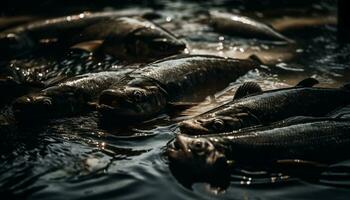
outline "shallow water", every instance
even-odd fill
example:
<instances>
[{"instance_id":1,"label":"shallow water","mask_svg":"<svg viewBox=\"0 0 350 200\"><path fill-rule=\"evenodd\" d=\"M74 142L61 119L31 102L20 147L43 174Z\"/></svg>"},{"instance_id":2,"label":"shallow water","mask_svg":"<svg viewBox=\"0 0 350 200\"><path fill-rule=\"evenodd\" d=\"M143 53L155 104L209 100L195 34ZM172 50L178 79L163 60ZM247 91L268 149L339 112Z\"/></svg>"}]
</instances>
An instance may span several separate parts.
<instances>
[{"instance_id":1,"label":"shallow water","mask_svg":"<svg viewBox=\"0 0 350 200\"><path fill-rule=\"evenodd\" d=\"M278 15L268 9L256 12L244 7L222 1L214 3L176 2L172 3L165 1L155 5L150 4L162 17L157 22L187 41L190 53L199 53L244 58L249 57L253 52L257 55L268 55L265 60L269 66L267 70L254 70L234 82L225 90L217 93L214 97L208 97L206 101L195 107L176 115L162 115L145 123L119 129L104 129L100 126L97 113L91 113L78 117L53 120L46 124L5 130L1 133L0 158L0 193L16 199L171 199L324 199L344 199L350 195L349 184L349 172L324 174L319 181L312 181L283 174L262 172L262 175L240 171L233 173L228 184L219 187L209 183L194 183L188 188L176 178L170 170L163 152L166 144L178 131L176 122L197 114L231 99L236 88L245 81L256 81L265 89L270 89L290 86L309 76L316 78L326 87L338 87L348 81L350 76L350 46L339 46L336 41L336 28L333 24L287 32L288 36L297 41L297 46L287 46L252 40L237 38L215 33L207 26L199 22L200 11L210 8L219 10L245 13L257 17ZM88 71L96 71L115 68L118 62L108 57L104 58L103 67L97 61L87 65L83 57L73 58L74 62L70 62L71 57L62 56L51 65L44 65L45 77L54 77L53 70L62 75L78 74ZM311 5L315 13L334 13L334 7L324 3ZM41 81L40 76L30 77L24 80ZM31 58L13 61L16 65L21 62L27 63ZM338 165L350 167L350 159ZM148 4L144 4L139 10L148 9ZM21 68L18 73L26 72Z\"/></svg>"}]
</instances>

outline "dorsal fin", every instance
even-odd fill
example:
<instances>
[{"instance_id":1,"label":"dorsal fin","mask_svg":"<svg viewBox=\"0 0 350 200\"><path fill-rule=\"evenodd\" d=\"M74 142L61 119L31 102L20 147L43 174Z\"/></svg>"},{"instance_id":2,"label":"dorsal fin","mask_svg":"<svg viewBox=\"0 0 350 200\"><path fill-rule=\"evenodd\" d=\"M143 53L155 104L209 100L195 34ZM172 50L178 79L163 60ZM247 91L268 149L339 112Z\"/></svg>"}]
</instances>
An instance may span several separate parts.
<instances>
[{"instance_id":1,"label":"dorsal fin","mask_svg":"<svg viewBox=\"0 0 350 200\"><path fill-rule=\"evenodd\" d=\"M250 57L247 57L255 62L257 62L259 64L263 64L263 61L255 54L253 54L249 56Z\"/></svg>"},{"instance_id":2,"label":"dorsal fin","mask_svg":"<svg viewBox=\"0 0 350 200\"><path fill-rule=\"evenodd\" d=\"M296 86L297 87L312 87L317 84L319 84L319 81L313 78L307 78L299 82Z\"/></svg>"},{"instance_id":3,"label":"dorsal fin","mask_svg":"<svg viewBox=\"0 0 350 200\"><path fill-rule=\"evenodd\" d=\"M237 90L234 96L234 100L242 98L250 94L259 93L263 91L261 87L255 82L247 82L243 84L242 84Z\"/></svg>"}]
</instances>

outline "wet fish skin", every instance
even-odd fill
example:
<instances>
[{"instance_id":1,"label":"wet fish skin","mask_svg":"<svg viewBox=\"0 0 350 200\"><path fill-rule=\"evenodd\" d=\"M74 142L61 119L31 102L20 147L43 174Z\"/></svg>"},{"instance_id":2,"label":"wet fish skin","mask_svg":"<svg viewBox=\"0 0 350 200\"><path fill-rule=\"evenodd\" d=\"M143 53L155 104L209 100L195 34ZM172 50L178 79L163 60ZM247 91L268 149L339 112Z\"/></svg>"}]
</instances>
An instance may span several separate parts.
<instances>
[{"instance_id":1,"label":"wet fish skin","mask_svg":"<svg viewBox=\"0 0 350 200\"><path fill-rule=\"evenodd\" d=\"M104 13L97 13L93 14L89 13L80 13L82 14L68 16L50 19L29 23L25 25L21 25L4 31L0 33L1 52L5 52L9 58L12 55L17 55L22 53L31 51L36 48L42 43L52 42L55 43L60 42L57 40L62 40L62 42L68 42L71 37L76 34L80 33L83 28L95 23L108 19L112 17L119 16L119 13L115 12L108 12Z\"/></svg>"},{"instance_id":2,"label":"wet fish skin","mask_svg":"<svg viewBox=\"0 0 350 200\"><path fill-rule=\"evenodd\" d=\"M147 20L137 17L120 17L122 18L113 19L94 25L88 28L94 32L98 31L102 28L107 29L105 39L100 48L102 52L107 53L119 58L129 60L154 60L162 58L182 52L186 48L186 44L182 41L178 39L171 33L157 25ZM89 32L85 30L85 34Z\"/></svg>"},{"instance_id":3,"label":"wet fish skin","mask_svg":"<svg viewBox=\"0 0 350 200\"><path fill-rule=\"evenodd\" d=\"M253 69L259 67L253 61L247 60L228 59L214 56L192 55L188 56L176 56L164 59L150 64L144 68L131 73L132 78L128 84L124 86L117 85L102 93L99 100L100 110L103 116L118 116L121 118L129 118L132 120L139 119L145 119L165 111L165 107L183 102L194 102L202 100L207 96L223 88L240 76Z\"/></svg>"},{"instance_id":4,"label":"wet fish skin","mask_svg":"<svg viewBox=\"0 0 350 200\"><path fill-rule=\"evenodd\" d=\"M125 70L123 71L113 71L92 73L81 75L68 79L56 85L47 88L39 92L20 97L13 102L13 109L16 117L19 121L40 120L65 116L69 116L89 110L89 103L94 103L101 92L117 82L122 82L124 76L133 70Z\"/></svg>"},{"instance_id":5,"label":"wet fish skin","mask_svg":"<svg viewBox=\"0 0 350 200\"><path fill-rule=\"evenodd\" d=\"M209 12L211 24L215 30L224 33L224 34L235 35L246 37L251 37L259 39L267 40L280 41L285 41L291 43L294 41L279 33L271 27L267 25L250 18L238 15L218 12L216 11Z\"/></svg>"},{"instance_id":6,"label":"wet fish skin","mask_svg":"<svg viewBox=\"0 0 350 200\"><path fill-rule=\"evenodd\" d=\"M269 130L259 131L259 130L242 133L232 137L228 135L220 138L210 138L209 141L218 141L218 143L224 144L223 148L226 144L230 144L225 152L229 159L243 160L241 162L267 162L275 160L292 159L310 160L328 163L329 162L335 162L348 157L349 147L350 139L349 134L350 128L350 124L348 120L330 119L318 121L296 124ZM248 158L253 159L254 160L245 160ZM242 153L236 153L234 152L244 152ZM341 155L336 155L342 152Z\"/></svg>"},{"instance_id":7,"label":"wet fish skin","mask_svg":"<svg viewBox=\"0 0 350 200\"><path fill-rule=\"evenodd\" d=\"M349 138L350 126L349 120L335 119L315 119L304 122L280 124L272 126L253 128L247 130L213 135L193 136L180 135L168 146L167 153L171 161L183 166L190 167L198 173L204 174L213 172L217 172L224 167L229 167L230 163L253 166L258 165L271 164L281 160L301 160L314 161L324 163L332 163L340 161L349 157L350 137Z\"/></svg>"},{"instance_id":8,"label":"wet fish skin","mask_svg":"<svg viewBox=\"0 0 350 200\"><path fill-rule=\"evenodd\" d=\"M150 57L153 59L175 54L183 50L187 46L183 42L179 40L172 34L149 21L138 17L121 17L119 12L105 12L107 13L84 14L70 16L43 21L37 22L5 31L0 34L0 45L7 54L7 58L20 53L30 52L39 47L46 46L52 47L54 44L57 46L69 47L77 43L95 40L104 40L101 48L103 53L109 53L121 58L129 58L131 54L135 58L147 59Z\"/></svg>"},{"instance_id":9,"label":"wet fish skin","mask_svg":"<svg viewBox=\"0 0 350 200\"><path fill-rule=\"evenodd\" d=\"M227 132L240 129L251 126L268 124L294 116L301 116L299 115L319 117L323 116L335 109L350 103L350 90L343 88L333 88L299 87L295 87L293 88L287 88L268 91L258 94L249 96L236 100L230 102L198 116L194 118L183 122L179 124L181 132L192 135L193 134L213 134L223 132Z\"/></svg>"}]
</instances>

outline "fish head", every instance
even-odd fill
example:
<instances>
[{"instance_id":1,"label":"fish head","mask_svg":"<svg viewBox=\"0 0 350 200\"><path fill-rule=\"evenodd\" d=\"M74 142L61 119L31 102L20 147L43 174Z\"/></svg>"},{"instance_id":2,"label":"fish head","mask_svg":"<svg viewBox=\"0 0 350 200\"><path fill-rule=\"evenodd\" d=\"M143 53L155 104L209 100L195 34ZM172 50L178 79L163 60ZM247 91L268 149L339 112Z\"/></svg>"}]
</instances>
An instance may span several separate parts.
<instances>
[{"instance_id":1,"label":"fish head","mask_svg":"<svg viewBox=\"0 0 350 200\"><path fill-rule=\"evenodd\" d=\"M199 175L207 174L207 173L219 171L225 167L227 167L227 161L225 155L217 149L214 145L209 139L205 138L199 138L187 136L179 134L172 142L168 144L166 153L168 157L170 162L184 168L193 170L193 172Z\"/></svg>"},{"instance_id":2,"label":"fish head","mask_svg":"<svg viewBox=\"0 0 350 200\"><path fill-rule=\"evenodd\" d=\"M13 104L13 110L16 117L19 121L24 121L31 120L39 118L43 118L46 117L52 106L52 100L50 97L46 96L43 94L30 94L32 95L28 95L20 97L15 100Z\"/></svg>"},{"instance_id":3,"label":"fish head","mask_svg":"<svg viewBox=\"0 0 350 200\"><path fill-rule=\"evenodd\" d=\"M203 116L198 118L187 120L179 124L179 127L182 133L188 134L191 135L201 135L219 133L231 131L239 129L242 127L242 123L240 119L237 117L226 116L214 115L216 116L206 115L208 116Z\"/></svg>"},{"instance_id":4,"label":"fish head","mask_svg":"<svg viewBox=\"0 0 350 200\"><path fill-rule=\"evenodd\" d=\"M126 46L128 54L133 55L138 58L161 58L179 53L186 48L186 44L168 32L162 29L149 26L151 27L140 29L132 33L128 38Z\"/></svg>"},{"instance_id":5,"label":"fish head","mask_svg":"<svg viewBox=\"0 0 350 200\"><path fill-rule=\"evenodd\" d=\"M46 89L42 91L37 93L33 93L16 99L13 104L14 111L16 118L28 120L28 117L37 120L60 116L63 115L71 114L78 110L81 110L85 104L86 106L87 98L83 92L74 89L70 87L53 86Z\"/></svg>"},{"instance_id":6,"label":"fish head","mask_svg":"<svg viewBox=\"0 0 350 200\"><path fill-rule=\"evenodd\" d=\"M125 120L129 120L140 119L153 115L159 112L165 106L166 102L165 98L161 91L158 87L154 86L121 86L117 87L103 91L100 96L99 101L99 107L100 113L104 116L108 116L110 115L115 116L126 117Z\"/></svg>"}]
</instances>

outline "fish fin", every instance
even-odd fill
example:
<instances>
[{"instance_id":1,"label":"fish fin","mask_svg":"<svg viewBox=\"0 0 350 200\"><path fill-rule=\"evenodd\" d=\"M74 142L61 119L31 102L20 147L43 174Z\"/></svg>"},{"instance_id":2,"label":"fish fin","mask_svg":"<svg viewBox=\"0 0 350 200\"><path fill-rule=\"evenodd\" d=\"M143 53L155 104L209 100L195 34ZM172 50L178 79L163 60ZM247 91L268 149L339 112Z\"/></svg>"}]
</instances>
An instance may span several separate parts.
<instances>
[{"instance_id":1,"label":"fish fin","mask_svg":"<svg viewBox=\"0 0 350 200\"><path fill-rule=\"evenodd\" d=\"M251 94L259 93L263 91L259 84L258 84L255 82L247 82L243 84L237 89L233 99L235 100L238 99L242 98Z\"/></svg>"},{"instance_id":2,"label":"fish fin","mask_svg":"<svg viewBox=\"0 0 350 200\"><path fill-rule=\"evenodd\" d=\"M317 84L319 84L319 81L313 78L307 78L303 80L298 83L295 87L312 87Z\"/></svg>"},{"instance_id":3,"label":"fish fin","mask_svg":"<svg viewBox=\"0 0 350 200\"><path fill-rule=\"evenodd\" d=\"M79 49L90 52L94 52L102 45L103 41L104 40L91 40L93 41L89 41L78 43L69 48L75 49Z\"/></svg>"},{"instance_id":4,"label":"fish fin","mask_svg":"<svg viewBox=\"0 0 350 200\"><path fill-rule=\"evenodd\" d=\"M255 54L253 54L248 57L248 58L253 61L259 64L264 64L264 62L259 58L260 57Z\"/></svg>"},{"instance_id":5,"label":"fish fin","mask_svg":"<svg viewBox=\"0 0 350 200\"><path fill-rule=\"evenodd\" d=\"M168 108L170 108L172 110L185 110L191 107L198 105L198 103L196 102L168 102L167 104Z\"/></svg>"}]
</instances>

